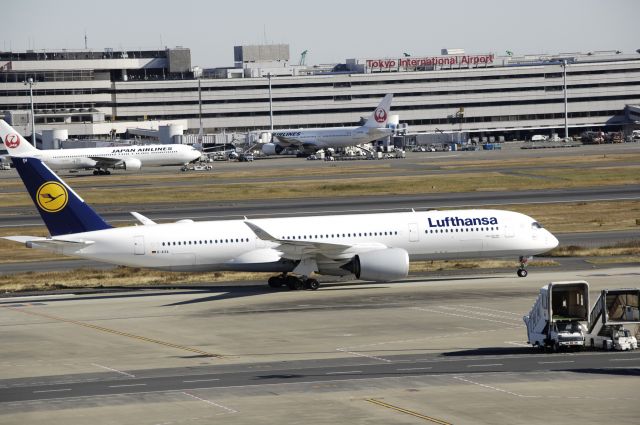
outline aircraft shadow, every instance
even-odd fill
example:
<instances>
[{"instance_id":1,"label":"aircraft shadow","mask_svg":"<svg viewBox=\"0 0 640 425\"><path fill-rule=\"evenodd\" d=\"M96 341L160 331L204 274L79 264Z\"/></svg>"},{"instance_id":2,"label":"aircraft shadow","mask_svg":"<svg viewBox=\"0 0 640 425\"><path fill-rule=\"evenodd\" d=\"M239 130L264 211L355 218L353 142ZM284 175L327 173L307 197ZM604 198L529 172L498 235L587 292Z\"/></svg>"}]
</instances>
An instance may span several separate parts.
<instances>
[{"instance_id":1,"label":"aircraft shadow","mask_svg":"<svg viewBox=\"0 0 640 425\"><path fill-rule=\"evenodd\" d=\"M442 356L449 357L479 356L489 356L512 355L522 355L541 354L541 350L531 347L515 347L484 347L475 349L456 351L442 353Z\"/></svg>"}]
</instances>

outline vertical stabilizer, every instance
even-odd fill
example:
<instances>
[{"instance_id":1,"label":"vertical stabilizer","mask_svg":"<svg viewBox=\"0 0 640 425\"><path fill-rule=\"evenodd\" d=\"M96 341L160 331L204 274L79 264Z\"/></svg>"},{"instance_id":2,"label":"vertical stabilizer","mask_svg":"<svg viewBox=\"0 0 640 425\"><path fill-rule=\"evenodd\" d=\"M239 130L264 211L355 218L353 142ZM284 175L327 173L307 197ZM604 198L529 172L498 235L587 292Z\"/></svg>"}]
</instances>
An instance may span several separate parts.
<instances>
[{"instance_id":1,"label":"vertical stabilizer","mask_svg":"<svg viewBox=\"0 0 640 425\"><path fill-rule=\"evenodd\" d=\"M0 119L0 137L6 148L10 156L25 156L34 155L40 151L32 145L25 139L7 123L4 120Z\"/></svg>"},{"instance_id":2,"label":"vertical stabilizer","mask_svg":"<svg viewBox=\"0 0 640 425\"><path fill-rule=\"evenodd\" d=\"M111 228L93 209L50 169L38 159L27 157L12 157L12 161L49 231L52 236L72 234Z\"/></svg>"},{"instance_id":3,"label":"vertical stabilizer","mask_svg":"<svg viewBox=\"0 0 640 425\"><path fill-rule=\"evenodd\" d=\"M363 126L368 127L384 127L386 126L390 116L390 108L393 97L393 94L387 94L381 101L370 117Z\"/></svg>"}]
</instances>

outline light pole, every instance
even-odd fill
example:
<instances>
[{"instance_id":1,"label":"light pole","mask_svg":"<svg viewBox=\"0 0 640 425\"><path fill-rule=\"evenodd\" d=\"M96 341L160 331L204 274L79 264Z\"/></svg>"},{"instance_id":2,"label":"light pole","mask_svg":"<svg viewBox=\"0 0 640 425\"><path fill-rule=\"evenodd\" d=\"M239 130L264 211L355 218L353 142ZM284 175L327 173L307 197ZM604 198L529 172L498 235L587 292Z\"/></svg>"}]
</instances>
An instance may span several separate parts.
<instances>
[{"instance_id":1,"label":"light pole","mask_svg":"<svg viewBox=\"0 0 640 425\"><path fill-rule=\"evenodd\" d=\"M567 61L563 59L562 63L563 71L563 80L564 102L564 113L565 141L568 140L568 107L567 90L566 73L567 65Z\"/></svg>"},{"instance_id":2,"label":"light pole","mask_svg":"<svg viewBox=\"0 0 640 425\"><path fill-rule=\"evenodd\" d=\"M270 122L270 129L273 134L273 115L272 96L272 92L271 79L272 75L270 72L267 74L268 80L269 98L269 102Z\"/></svg>"},{"instance_id":3,"label":"light pole","mask_svg":"<svg viewBox=\"0 0 640 425\"><path fill-rule=\"evenodd\" d=\"M31 116L32 141L32 145L36 146L35 125L34 105L33 98L33 85L36 84L33 78L29 77L24 83L24 85L29 85L30 94Z\"/></svg>"},{"instance_id":4,"label":"light pole","mask_svg":"<svg viewBox=\"0 0 640 425\"><path fill-rule=\"evenodd\" d=\"M198 87L199 109L199 127L198 142L202 144L203 137L203 133L202 112L202 96L201 83L201 79L202 78L198 77Z\"/></svg>"}]
</instances>

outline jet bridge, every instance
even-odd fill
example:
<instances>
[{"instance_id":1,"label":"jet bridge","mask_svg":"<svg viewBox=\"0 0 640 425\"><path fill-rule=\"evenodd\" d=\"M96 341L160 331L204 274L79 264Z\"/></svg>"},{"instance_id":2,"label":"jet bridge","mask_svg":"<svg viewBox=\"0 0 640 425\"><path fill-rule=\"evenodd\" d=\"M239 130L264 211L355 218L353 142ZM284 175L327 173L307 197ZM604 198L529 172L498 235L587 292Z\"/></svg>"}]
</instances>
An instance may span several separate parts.
<instances>
[{"instance_id":1,"label":"jet bridge","mask_svg":"<svg viewBox=\"0 0 640 425\"><path fill-rule=\"evenodd\" d=\"M633 334L637 332L638 326L640 323L640 289L636 288L630 289L608 289L602 290L600 295L594 304L589 317L589 325L587 337L587 344L593 347L602 347L606 349L616 348L617 349L627 349L616 346L616 340L625 341L630 338L635 339Z\"/></svg>"}]
</instances>

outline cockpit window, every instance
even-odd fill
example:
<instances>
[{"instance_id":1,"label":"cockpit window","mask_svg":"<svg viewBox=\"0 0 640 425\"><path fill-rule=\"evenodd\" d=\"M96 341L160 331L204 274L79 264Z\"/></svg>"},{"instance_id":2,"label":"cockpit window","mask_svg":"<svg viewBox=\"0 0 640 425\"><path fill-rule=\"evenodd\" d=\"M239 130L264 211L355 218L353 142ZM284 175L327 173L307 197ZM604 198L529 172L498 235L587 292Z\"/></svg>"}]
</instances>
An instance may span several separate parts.
<instances>
[{"instance_id":1,"label":"cockpit window","mask_svg":"<svg viewBox=\"0 0 640 425\"><path fill-rule=\"evenodd\" d=\"M540 223L536 222L533 222L532 224L532 228L537 229L542 229L543 227Z\"/></svg>"}]
</instances>

